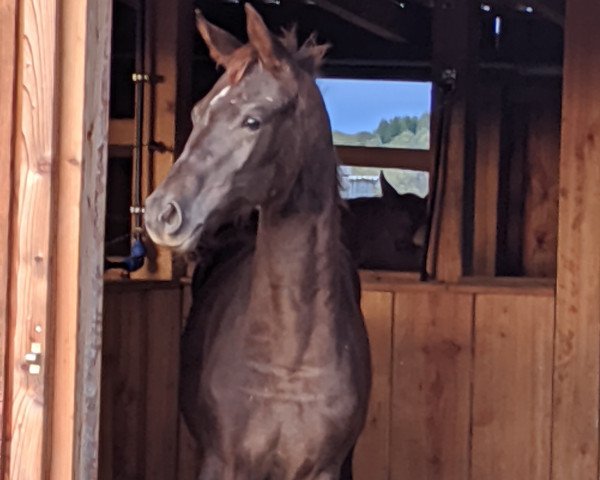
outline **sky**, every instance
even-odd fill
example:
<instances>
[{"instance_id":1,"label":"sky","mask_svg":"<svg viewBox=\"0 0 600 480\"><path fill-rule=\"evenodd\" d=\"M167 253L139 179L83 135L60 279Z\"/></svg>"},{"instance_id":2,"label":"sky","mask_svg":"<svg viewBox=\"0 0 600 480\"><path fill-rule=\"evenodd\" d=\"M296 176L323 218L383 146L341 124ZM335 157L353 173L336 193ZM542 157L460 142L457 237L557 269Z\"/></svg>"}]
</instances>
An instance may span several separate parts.
<instances>
[{"instance_id":1,"label":"sky","mask_svg":"<svg viewBox=\"0 0 600 480\"><path fill-rule=\"evenodd\" d=\"M417 116L430 111L431 83L381 80L366 80L319 78L317 83L322 93L331 121L333 130L351 134L361 131L372 131L376 129L382 119L390 119L396 116L408 115Z\"/></svg>"}]
</instances>

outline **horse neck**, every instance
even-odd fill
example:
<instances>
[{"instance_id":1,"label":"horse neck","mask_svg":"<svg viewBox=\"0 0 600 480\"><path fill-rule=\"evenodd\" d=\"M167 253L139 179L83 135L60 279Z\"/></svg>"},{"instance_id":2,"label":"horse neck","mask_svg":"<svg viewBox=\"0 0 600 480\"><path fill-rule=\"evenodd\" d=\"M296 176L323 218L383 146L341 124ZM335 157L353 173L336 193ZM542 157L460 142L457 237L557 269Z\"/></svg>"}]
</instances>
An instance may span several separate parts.
<instances>
[{"instance_id":1,"label":"horse neck","mask_svg":"<svg viewBox=\"0 0 600 480\"><path fill-rule=\"evenodd\" d=\"M296 367L306 360L305 356L310 349L312 334L319 329L324 334L333 333L336 304L334 290L338 273L340 249L340 223L335 178L327 179L322 177L314 182L321 185L321 191L305 191L303 195L321 198L320 208L314 208L308 198L297 198L297 205L303 206L282 209L274 206L266 206L261 209L256 245L250 305L254 327L250 331L268 339L269 348L260 351L264 361L277 363L283 366Z\"/></svg>"}]
</instances>

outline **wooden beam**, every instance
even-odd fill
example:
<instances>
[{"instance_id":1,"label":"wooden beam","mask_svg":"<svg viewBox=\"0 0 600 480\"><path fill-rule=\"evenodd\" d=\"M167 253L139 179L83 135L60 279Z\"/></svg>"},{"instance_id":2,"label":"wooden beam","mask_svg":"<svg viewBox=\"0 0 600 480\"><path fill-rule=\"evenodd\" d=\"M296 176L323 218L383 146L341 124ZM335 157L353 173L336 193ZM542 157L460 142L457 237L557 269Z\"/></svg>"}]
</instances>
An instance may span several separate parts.
<instances>
[{"instance_id":1,"label":"wooden beam","mask_svg":"<svg viewBox=\"0 0 600 480\"><path fill-rule=\"evenodd\" d=\"M5 362L7 358L9 345L8 336L9 281L10 265L11 206L13 202L12 179L13 175L15 103L14 99L17 71L17 39L18 5L17 0L0 0L0 64L2 71L0 78L0 108L0 146L0 210L0 478L5 478L1 459L7 457L4 450L5 442L4 416Z\"/></svg>"},{"instance_id":2,"label":"wooden beam","mask_svg":"<svg viewBox=\"0 0 600 480\"><path fill-rule=\"evenodd\" d=\"M429 171L431 167L431 150L425 150L401 149L368 147L351 147L337 146L336 150L343 165L386 168L398 168L422 171Z\"/></svg>"},{"instance_id":3,"label":"wooden beam","mask_svg":"<svg viewBox=\"0 0 600 480\"><path fill-rule=\"evenodd\" d=\"M564 72L560 171L557 293L555 348L553 452L552 480L571 478L581 480L598 480L598 445L600 358L600 249L598 241L600 237L600 223L597 218L600 206L600 98L597 93L600 88L600 31L597 20L600 16L600 3L596 0L567 0L566 7Z\"/></svg>"},{"instance_id":4,"label":"wooden beam","mask_svg":"<svg viewBox=\"0 0 600 480\"><path fill-rule=\"evenodd\" d=\"M149 0L147 4L147 69L162 80L146 90L145 144L155 141L164 144L167 148L163 152L145 150L142 172L143 182L142 195L144 199L164 180L175 160L175 151L180 150L187 137L183 138L183 133L191 129L184 123L177 123L183 116L189 123L189 113L192 107L191 100L191 78L189 73L191 53L193 49L193 40L197 34L193 18L188 13L194 9L191 0L179 1L174 4L160 0ZM135 279L168 280L178 276L179 272L174 264L173 256L168 248L156 247L156 258L148 258L144 267L130 276ZM177 132L176 126L181 126L181 132ZM189 77L181 80L182 76Z\"/></svg>"},{"instance_id":5,"label":"wooden beam","mask_svg":"<svg viewBox=\"0 0 600 480\"><path fill-rule=\"evenodd\" d=\"M472 205L473 185L473 162L475 138L475 96L471 93L475 90L478 59L479 24L480 20L479 3L468 0L437 1L433 13L433 72L435 80L440 80L449 69L456 73L456 83L450 99L450 121L446 154L447 159L446 168L441 177L444 183L444 195L438 199L443 205L441 211L440 228L436 235L439 247L437 251L437 277L443 281L457 281L463 274L463 270L467 262L471 231L469 227L472 221L471 214L465 206ZM442 105L439 89L435 89L432 112L433 126L437 125ZM434 127L431 139L435 139L437 135ZM435 151L436 146L434 141L431 148Z\"/></svg>"},{"instance_id":6,"label":"wooden beam","mask_svg":"<svg viewBox=\"0 0 600 480\"><path fill-rule=\"evenodd\" d=\"M3 93L0 105L4 114L0 123L0 136L6 147L2 149L1 195L11 195L0 211L0 231L8 233L9 246L3 239L2 248L9 251L10 265L1 264L3 273L8 268L8 309L4 288L5 277L2 273L2 321L8 320L8 358L4 390L7 394L4 423L7 441L2 452L2 478L18 480L62 480L95 478L97 455L97 428L102 286L105 166L107 143L111 0L23 0L17 1L1 0L0 57L3 74L0 83Z\"/></svg>"},{"instance_id":7,"label":"wooden beam","mask_svg":"<svg viewBox=\"0 0 600 480\"><path fill-rule=\"evenodd\" d=\"M474 227L473 274L481 276L496 276L496 256L498 193L500 161L500 137L502 113L502 84L480 85L480 96L483 100L479 107L479 115L477 125L477 148L475 194Z\"/></svg>"},{"instance_id":8,"label":"wooden beam","mask_svg":"<svg viewBox=\"0 0 600 480\"><path fill-rule=\"evenodd\" d=\"M344 2L343 6L331 0L309 0L309 3L315 5L324 10L360 28L384 39L390 41L397 43L406 43L406 39L396 32L401 30L387 26L383 26L379 21L372 20L368 17L372 17L368 11L372 12L377 10L378 6L370 3L359 12L351 9L352 2ZM388 7L385 9L395 8L392 2L389 2L389 6L379 1L379 6ZM380 18L384 17L383 13Z\"/></svg>"},{"instance_id":9,"label":"wooden beam","mask_svg":"<svg viewBox=\"0 0 600 480\"><path fill-rule=\"evenodd\" d=\"M133 145L135 141L135 125L133 119L111 119L109 123L109 144L117 146Z\"/></svg>"},{"instance_id":10,"label":"wooden beam","mask_svg":"<svg viewBox=\"0 0 600 480\"><path fill-rule=\"evenodd\" d=\"M107 154L112 4L111 0L63 0L60 4L60 51L58 100L59 110L55 123L59 147L56 160L58 174L56 234L58 239L54 259L56 267L54 297L56 314L54 319L55 329L52 424L52 434L48 441L51 451L49 475L50 480L92 479L97 477L98 425L100 402L100 373L102 317L105 192Z\"/></svg>"}]
</instances>

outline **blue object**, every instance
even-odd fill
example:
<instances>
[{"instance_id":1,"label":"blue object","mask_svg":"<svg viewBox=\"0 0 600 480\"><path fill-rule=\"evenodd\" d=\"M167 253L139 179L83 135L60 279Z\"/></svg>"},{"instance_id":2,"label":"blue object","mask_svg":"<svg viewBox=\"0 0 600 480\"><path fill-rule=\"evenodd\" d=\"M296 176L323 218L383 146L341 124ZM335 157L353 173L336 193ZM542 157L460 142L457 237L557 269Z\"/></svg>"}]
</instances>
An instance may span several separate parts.
<instances>
[{"instance_id":1,"label":"blue object","mask_svg":"<svg viewBox=\"0 0 600 480\"><path fill-rule=\"evenodd\" d=\"M146 249L143 243L140 239L136 239L132 244L129 256L117 262L113 262L108 260L105 260L104 270L115 269L123 269L129 272L133 272L139 270L144 264L146 253Z\"/></svg>"}]
</instances>

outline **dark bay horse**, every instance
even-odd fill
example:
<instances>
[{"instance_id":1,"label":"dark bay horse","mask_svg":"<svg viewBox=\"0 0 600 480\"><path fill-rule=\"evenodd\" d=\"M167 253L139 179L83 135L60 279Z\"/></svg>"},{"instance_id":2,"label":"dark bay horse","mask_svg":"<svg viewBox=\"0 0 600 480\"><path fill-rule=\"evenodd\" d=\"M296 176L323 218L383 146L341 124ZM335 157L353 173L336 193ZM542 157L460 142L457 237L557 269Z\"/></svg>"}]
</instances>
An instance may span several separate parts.
<instances>
[{"instance_id":1,"label":"dark bay horse","mask_svg":"<svg viewBox=\"0 0 600 480\"><path fill-rule=\"evenodd\" d=\"M342 216L344 240L359 268L404 271L418 271L421 262L426 214L427 200L413 194L399 194L381 173L379 181L382 189L382 197L359 198L348 200Z\"/></svg>"},{"instance_id":2,"label":"dark bay horse","mask_svg":"<svg viewBox=\"0 0 600 480\"><path fill-rule=\"evenodd\" d=\"M146 228L154 242L184 252L209 241L226 225L259 207L259 222L254 242L234 237L231 249L221 249L221 258L215 261L209 275L195 279L194 302L182 344L181 401L186 421L205 453L200 480L338 480L342 464L364 426L370 387L370 359L368 342L359 304L360 292L356 270L341 240L337 166L327 114L313 76L326 50L311 40L298 49L291 34L279 39L272 36L255 10L246 3L248 44L242 46L234 37L198 16L198 28L213 58L227 70L208 95L193 108L194 127L183 152L165 180L146 201Z\"/></svg>"}]
</instances>

